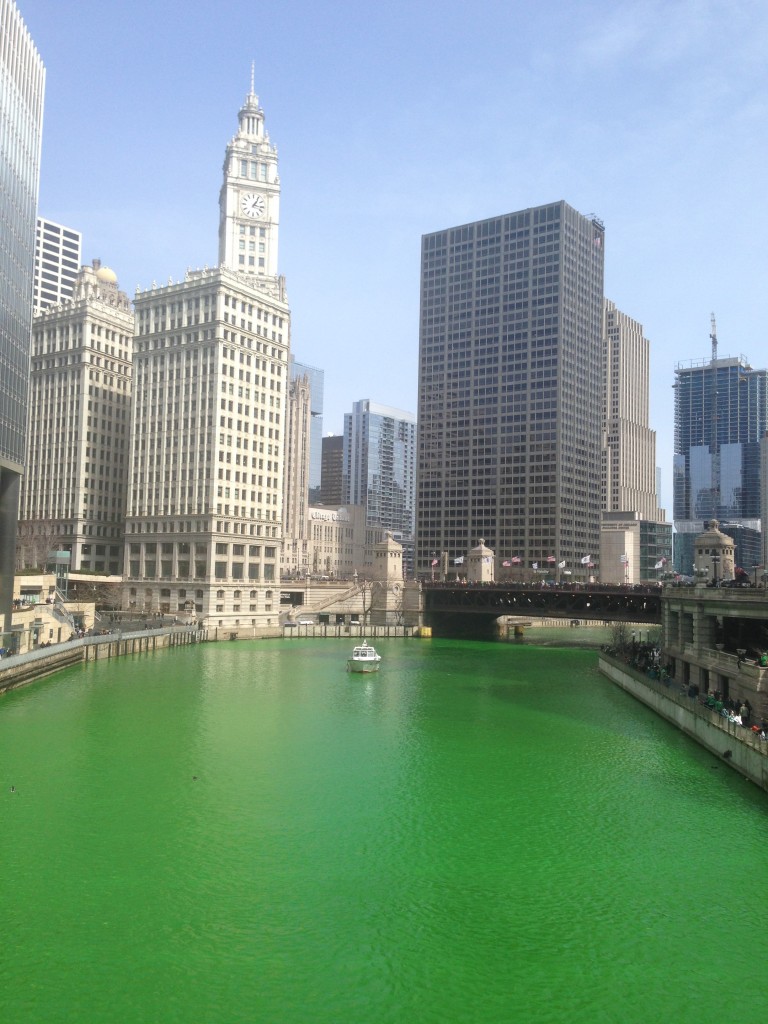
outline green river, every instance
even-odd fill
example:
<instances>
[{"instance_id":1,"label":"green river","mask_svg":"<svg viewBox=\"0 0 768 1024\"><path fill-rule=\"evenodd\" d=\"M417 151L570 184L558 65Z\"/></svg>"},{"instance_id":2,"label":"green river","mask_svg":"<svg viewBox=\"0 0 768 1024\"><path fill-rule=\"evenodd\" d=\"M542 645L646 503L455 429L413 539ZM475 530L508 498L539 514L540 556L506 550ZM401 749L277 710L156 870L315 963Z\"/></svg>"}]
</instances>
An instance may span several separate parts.
<instances>
[{"instance_id":1,"label":"green river","mask_svg":"<svg viewBox=\"0 0 768 1024\"><path fill-rule=\"evenodd\" d=\"M502 1024L656 1024L734 1024L766 1018L768 999L763 953L768 897L768 797L597 674L595 651L524 645L392 639L374 641L384 660L377 676L345 673L352 641L299 639L200 645L73 668L0 699L0 1021L4 1024Z\"/></svg>"}]
</instances>

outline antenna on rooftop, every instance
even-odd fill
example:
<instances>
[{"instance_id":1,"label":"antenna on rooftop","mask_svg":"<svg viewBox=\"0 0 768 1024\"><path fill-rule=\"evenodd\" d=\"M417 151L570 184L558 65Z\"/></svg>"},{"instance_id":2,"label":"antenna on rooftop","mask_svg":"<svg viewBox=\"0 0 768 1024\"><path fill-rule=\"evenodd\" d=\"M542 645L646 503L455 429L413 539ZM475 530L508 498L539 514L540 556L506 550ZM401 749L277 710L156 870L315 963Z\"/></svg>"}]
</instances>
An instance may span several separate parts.
<instances>
[{"instance_id":1,"label":"antenna on rooftop","mask_svg":"<svg viewBox=\"0 0 768 1024\"><path fill-rule=\"evenodd\" d=\"M716 327L716 320L714 312L711 315L711 329L710 338L712 346L712 362L714 363L717 359L717 349L718 345Z\"/></svg>"}]
</instances>

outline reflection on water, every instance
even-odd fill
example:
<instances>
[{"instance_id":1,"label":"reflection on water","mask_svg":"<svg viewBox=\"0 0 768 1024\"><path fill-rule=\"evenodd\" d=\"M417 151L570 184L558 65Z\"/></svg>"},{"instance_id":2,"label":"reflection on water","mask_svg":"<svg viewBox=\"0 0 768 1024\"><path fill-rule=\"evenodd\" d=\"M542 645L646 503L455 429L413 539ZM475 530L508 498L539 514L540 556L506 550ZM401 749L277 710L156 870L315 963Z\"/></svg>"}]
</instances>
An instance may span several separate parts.
<instances>
[{"instance_id":1,"label":"reflection on water","mask_svg":"<svg viewBox=\"0 0 768 1024\"><path fill-rule=\"evenodd\" d=\"M8 959L0 995L0 1019L17 1022L257 1021L261 1022L542 1021L742 1021L744 1005L709 967L723 949L753 949L765 905L766 797L597 674L593 652L517 645L392 639L376 642L385 660L377 676L347 674L348 642L330 640L209 645L77 668L0 701L0 788L3 930ZM767 1007L760 986L749 995L751 1013ZM738 879L738 900L713 878Z\"/></svg>"}]
</instances>

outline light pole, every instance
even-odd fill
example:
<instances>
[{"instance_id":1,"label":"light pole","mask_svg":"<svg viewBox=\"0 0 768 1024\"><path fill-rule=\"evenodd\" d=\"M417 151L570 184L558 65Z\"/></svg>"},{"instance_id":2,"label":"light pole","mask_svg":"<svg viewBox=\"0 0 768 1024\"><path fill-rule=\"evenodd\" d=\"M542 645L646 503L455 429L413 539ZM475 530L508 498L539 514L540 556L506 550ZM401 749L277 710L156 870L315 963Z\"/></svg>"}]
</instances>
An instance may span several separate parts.
<instances>
[{"instance_id":1,"label":"light pole","mask_svg":"<svg viewBox=\"0 0 768 1024\"><path fill-rule=\"evenodd\" d=\"M753 565L752 567L754 574L754 587L757 588L757 575L758 569L761 567L758 565Z\"/></svg>"},{"instance_id":2,"label":"light pole","mask_svg":"<svg viewBox=\"0 0 768 1024\"><path fill-rule=\"evenodd\" d=\"M720 556L717 554L713 554L711 557L712 566L713 570L713 582L714 586L718 586L718 567L720 560Z\"/></svg>"}]
</instances>

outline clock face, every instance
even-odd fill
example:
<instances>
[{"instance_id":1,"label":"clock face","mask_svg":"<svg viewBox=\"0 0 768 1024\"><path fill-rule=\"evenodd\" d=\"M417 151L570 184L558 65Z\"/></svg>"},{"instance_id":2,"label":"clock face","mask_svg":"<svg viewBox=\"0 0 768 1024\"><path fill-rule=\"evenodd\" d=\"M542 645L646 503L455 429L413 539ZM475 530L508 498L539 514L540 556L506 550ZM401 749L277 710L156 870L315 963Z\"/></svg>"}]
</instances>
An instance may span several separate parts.
<instances>
[{"instance_id":1,"label":"clock face","mask_svg":"<svg viewBox=\"0 0 768 1024\"><path fill-rule=\"evenodd\" d=\"M243 213L247 216L254 218L259 218L264 216L266 211L266 204L263 196L256 193L245 193L241 199L241 206Z\"/></svg>"}]
</instances>

